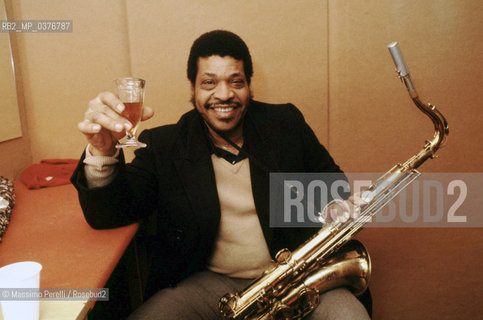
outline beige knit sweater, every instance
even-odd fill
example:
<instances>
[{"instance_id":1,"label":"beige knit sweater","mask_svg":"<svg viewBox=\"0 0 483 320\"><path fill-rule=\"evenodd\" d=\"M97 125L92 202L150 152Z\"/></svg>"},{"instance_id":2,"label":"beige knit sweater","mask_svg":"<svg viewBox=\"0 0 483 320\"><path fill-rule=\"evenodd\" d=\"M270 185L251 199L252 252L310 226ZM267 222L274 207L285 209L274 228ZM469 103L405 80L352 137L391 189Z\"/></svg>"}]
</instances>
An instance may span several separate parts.
<instances>
[{"instance_id":1,"label":"beige knit sweater","mask_svg":"<svg viewBox=\"0 0 483 320\"><path fill-rule=\"evenodd\" d=\"M207 267L215 272L238 278L256 278L270 265L271 259L256 211L251 186L249 159L245 159L233 165L213 154L212 159L221 210L221 221L214 252Z\"/></svg>"}]
</instances>

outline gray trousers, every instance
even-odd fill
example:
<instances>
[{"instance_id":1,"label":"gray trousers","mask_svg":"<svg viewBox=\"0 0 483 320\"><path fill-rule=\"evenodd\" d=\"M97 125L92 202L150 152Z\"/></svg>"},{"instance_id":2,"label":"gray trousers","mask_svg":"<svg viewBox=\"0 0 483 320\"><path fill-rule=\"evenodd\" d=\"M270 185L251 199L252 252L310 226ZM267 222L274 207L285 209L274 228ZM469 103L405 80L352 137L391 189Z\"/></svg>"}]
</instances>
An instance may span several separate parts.
<instances>
[{"instance_id":1,"label":"gray trousers","mask_svg":"<svg viewBox=\"0 0 483 320\"><path fill-rule=\"evenodd\" d=\"M220 297L227 293L237 292L245 288L253 280L230 278L226 276L209 271L205 271L194 274L180 283L174 288L163 289L157 293L135 311L128 319L132 320L136 319L151 320L157 319L176 320L191 320L204 319L209 320L220 319L218 308L218 304ZM349 319L353 320L362 319L370 319L364 307L355 296L346 289L342 288L326 292L320 296L320 304L306 319L310 320Z\"/></svg>"}]
</instances>

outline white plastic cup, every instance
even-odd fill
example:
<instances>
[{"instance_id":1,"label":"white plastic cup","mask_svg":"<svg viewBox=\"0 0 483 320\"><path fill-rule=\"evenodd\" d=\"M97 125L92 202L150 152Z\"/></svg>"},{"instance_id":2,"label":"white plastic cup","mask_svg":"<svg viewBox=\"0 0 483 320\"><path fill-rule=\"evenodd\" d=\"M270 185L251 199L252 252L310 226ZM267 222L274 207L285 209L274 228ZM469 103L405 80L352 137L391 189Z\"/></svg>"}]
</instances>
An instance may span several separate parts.
<instances>
[{"instance_id":1,"label":"white plastic cup","mask_svg":"<svg viewBox=\"0 0 483 320\"><path fill-rule=\"evenodd\" d=\"M34 320L39 320L39 299L22 297L17 299L13 296L16 294L20 295L28 290L21 289L28 289L29 297L35 290L38 294L39 288L40 272L42 268L41 264L31 261L24 261L6 265L0 269L0 302L4 320L13 320L17 319Z\"/></svg>"}]
</instances>

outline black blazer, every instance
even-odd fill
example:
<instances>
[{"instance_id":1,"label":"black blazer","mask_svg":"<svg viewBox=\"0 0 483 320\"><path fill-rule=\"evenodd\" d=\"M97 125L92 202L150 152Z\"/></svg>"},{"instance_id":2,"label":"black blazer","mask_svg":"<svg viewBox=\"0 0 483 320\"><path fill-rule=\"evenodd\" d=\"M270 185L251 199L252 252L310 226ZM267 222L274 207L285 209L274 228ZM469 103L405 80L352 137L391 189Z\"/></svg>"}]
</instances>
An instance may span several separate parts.
<instances>
[{"instance_id":1,"label":"black blazer","mask_svg":"<svg viewBox=\"0 0 483 320\"><path fill-rule=\"evenodd\" d=\"M80 202L87 221L92 227L101 229L122 226L150 216L156 218L154 233L149 239L149 252L154 259L150 283L154 284L153 292L167 285L173 285L193 272L204 269L213 247L220 220L220 208L211 159L211 151L203 121L196 111L192 110L182 116L177 124L163 126L143 131L139 138L146 143L147 147L136 151L132 164L125 164L122 155L113 182L103 188L87 189L82 160L71 178L78 191ZM291 104L272 105L251 100L244 121L244 138L246 149L256 161L250 161L252 187L256 208L271 255L286 247L293 250L315 233L316 229L302 228L269 228L269 172L340 172L339 168L308 126L299 110Z\"/></svg>"}]
</instances>

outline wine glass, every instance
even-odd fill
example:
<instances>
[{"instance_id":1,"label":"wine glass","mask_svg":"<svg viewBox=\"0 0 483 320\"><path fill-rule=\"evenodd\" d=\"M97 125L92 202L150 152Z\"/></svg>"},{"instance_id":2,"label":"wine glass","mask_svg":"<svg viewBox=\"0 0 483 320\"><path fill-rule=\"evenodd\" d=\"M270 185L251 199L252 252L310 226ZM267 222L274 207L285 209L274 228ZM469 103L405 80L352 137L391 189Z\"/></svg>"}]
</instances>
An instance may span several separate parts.
<instances>
[{"instance_id":1,"label":"wine glass","mask_svg":"<svg viewBox=\"0 0 483 320\"><path fill-rule=\"evenodd\" d=\"M116 148L133 147L141 148L146 147L146 143L139 142L136 138L136 132L143 113L143 105L145 84L145 80L139 78L129 77L114 79L115 87L115 92L123 103L125 107L121 114L125 118L132 124L132 128L130 130L126 130L126 140L122 143L117 143Z\"/></svg>"}]
</instances>

